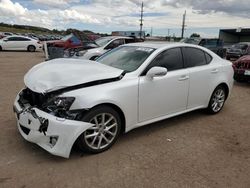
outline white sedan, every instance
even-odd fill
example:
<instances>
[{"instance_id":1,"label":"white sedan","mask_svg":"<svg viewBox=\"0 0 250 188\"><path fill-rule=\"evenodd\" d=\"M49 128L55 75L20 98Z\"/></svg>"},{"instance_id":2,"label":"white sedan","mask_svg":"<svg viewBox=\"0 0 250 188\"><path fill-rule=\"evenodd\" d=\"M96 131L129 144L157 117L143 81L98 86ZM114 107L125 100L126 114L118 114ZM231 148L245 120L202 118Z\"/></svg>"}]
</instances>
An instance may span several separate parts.
<instances>
[{"instance_id":1,"label":"white sedan","mask_svg":"<svg viewBox=\"0 0 250 188\"><path fill-rule=\"evenodd\" d=\"M212 52L202 47L179 43L135 43L121 46L100 57L96 62L87 60L67 59L56 59L36 65L25 75L24 80L26 87L17 96L14 103L14 109L17 119L17 126L22 136L27 140L37 144L52 154L68 158L72 147L75 142L82 150L94 153L98 153L108 149L114 144L120 133L127 132L135 128L198 109L207 109L210 113L215 114L221 111L226 100L230 94L233 84L233 70L231 62L222 59Z\"/></svg>"},{"instance_id":2,"label":"white sedan","mask_svg":"<svg viewBox=\"0 0 250 188\"><path fill-rule=\"evenodd\" d=\"M41 50L42 49L42 45L40 41L27 37L22 36L18 36L12 35L13 36L8 36L1 39L0 40L0 50L23 50L31 52L33 52L37 50Z\"/></svg>"},{"instance_id":3,"label":"white sedan","mask_svg":"<svg viewBox=\"0 0 250 188\"><path fill-rule=\"evenodd\" d=\"M108 51L120 46L121 45L135 42L135 39L131 37L119 36L111 36L107 37L102 37L95 40L95 44L98 45L94 48L82 51L79 52L80 57L77 58L81 59L85 59L94 60Z\"/></svg>"}]
</instances>

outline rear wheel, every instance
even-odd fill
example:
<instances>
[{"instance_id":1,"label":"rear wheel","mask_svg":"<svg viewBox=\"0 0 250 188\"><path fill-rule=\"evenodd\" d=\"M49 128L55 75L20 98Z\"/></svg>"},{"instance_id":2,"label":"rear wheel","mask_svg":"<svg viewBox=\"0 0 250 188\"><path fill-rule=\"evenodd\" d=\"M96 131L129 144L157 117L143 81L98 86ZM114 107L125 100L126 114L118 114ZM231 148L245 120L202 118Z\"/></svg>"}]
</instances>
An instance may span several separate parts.
<instances>
[{"instance_id":1,"label":"rear wheel","mask_svg":"<svg viewBox=\"0 0 250 188\"><path fill-rule=\"evenodd\" d=\"M27 49L29 52L35 52L36 49L35 46L31 45L29 45Z\"/></svg>"},{"instance_id":2,"label":"rear wheel","mask_svg":"<svg viewBox=\"0 0 250 188\"><path fill-rule=\"evenodd\" d=\"M214 114L218 113L219 112L220 112L224 105L226 98L226 91L224 87L222 86L217 86L212 95L207 109L209 113Z\"/></svg>"},{"instance_id":3,"label":"rear wheel","mask_svg":"<svg viewBox=\"0 0 250 188\"><path fill-rule=\"evenodd\" d=\"M80 149L84 151L87 151L93 153L99 153L104 151L108 149L114 144L118 137L121 129L121 119L118 113L112 108L108 106L97 106L84 115L81 120L85 122L89 122L95 125L93 126L88 129L78 138L78 142L77 143Z\"/></svg>"}]
</instances>

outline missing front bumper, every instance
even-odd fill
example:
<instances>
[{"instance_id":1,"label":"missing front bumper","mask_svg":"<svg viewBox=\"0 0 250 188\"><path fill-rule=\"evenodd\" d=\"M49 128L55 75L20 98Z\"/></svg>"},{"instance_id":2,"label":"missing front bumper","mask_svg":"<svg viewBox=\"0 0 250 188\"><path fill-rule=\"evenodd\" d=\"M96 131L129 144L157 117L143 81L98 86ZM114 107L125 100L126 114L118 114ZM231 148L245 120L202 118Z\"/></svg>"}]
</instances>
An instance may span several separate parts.
<instances>
[{"instance_id":1,"label":"missing front bumper","mask_svg":"<svg viewBox=\"0 0 250 188\"><path fill-rule=\"evenodd\" d=\"M69 157L71 149L76 139L85 131L93 125L89 123L72 120L65 119L57 117L40 110L37 108L29 106L21 106L18 102L19 96L18 94L14 104L13 109L16 115L17 121L18 130L25 140L35 143L47 151L54 155L55 155L67 158Z\"/></svg>"}]
</instances>

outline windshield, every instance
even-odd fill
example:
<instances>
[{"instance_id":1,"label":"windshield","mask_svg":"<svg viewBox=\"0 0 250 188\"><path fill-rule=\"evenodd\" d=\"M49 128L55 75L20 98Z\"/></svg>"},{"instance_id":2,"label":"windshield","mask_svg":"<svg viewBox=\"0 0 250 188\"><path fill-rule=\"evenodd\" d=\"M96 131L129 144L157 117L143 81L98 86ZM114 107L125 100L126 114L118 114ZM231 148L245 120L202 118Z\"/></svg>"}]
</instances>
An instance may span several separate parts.
<instances>
[{"instance_id":1,"label":"windshield","mask_svg":"<svg viewBox=\"0 0 250 188\"><path fill-rule=\"evenodd\" d=\"M96 60L96 61L101 63L107 65L120 69L121 69L127 72L131 72L134 71L141 66L141 65L152 53L155 49L151 48L144 47L128 46L121 46L105 54Z\"/></svg>"},{"instance_id":2,"label":"windshield","mask_svg":"<svg viewBox=\"0 0 250 188\"><path fill-rule=\"evenodd\" d=\"M96 39L95 42L98 46L101 46L99 47L106 45L110 40L111 42L112 38L98 38L100 39Z\"/></svg>"},{"instance_id":3,"label":"windshield","mask_svg":"<svg viewBox=\"0 0 250 188\"><path fill-rule=\"evenodd\" d=\"M72 34L70 34L68 35L63 37L61 40L66 41L72 37Z\"/></svg>"}]
</instances>

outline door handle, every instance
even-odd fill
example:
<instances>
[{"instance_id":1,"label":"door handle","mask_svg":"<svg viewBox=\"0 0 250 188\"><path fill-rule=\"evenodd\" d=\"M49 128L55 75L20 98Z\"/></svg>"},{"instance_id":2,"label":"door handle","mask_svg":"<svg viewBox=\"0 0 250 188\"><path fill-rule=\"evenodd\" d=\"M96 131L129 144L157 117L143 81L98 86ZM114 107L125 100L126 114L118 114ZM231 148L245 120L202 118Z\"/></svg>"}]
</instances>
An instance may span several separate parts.
<instances>
[{"instance_id":1,"label":"door handle","mask_svg":"<svg viewBox=\"0 0 250 188\"><path fill-rule=\"evenodd\" d=\"M182 81L189 79L189 76L185 75L182 76L177 80Z\"/></svg>"},{"instance_id":2,"label":"door handle","mask_svg":"<svg viewBox=\"0 0 250 188\"><path fill-rule=\"evenodd\" d=\"M218 73L219 72L218 69L214 69L210 72L213 73Z\"/></svg>"}]
</instances>

